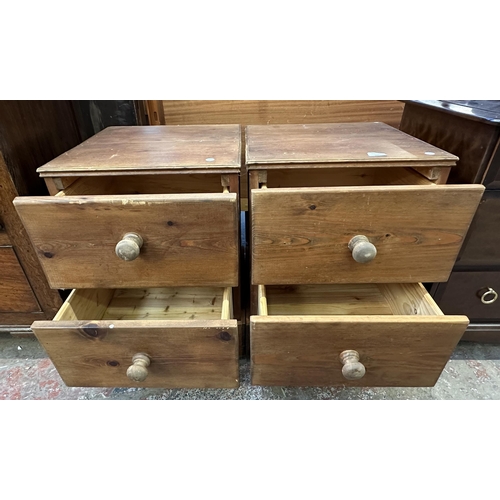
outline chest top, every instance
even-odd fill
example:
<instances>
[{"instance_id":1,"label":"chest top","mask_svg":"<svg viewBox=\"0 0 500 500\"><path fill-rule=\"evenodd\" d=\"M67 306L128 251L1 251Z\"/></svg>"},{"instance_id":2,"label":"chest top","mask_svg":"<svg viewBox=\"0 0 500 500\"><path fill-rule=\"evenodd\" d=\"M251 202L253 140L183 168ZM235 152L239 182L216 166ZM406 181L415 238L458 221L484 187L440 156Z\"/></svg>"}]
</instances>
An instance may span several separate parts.
<instances>
[{"instance_id":1,"label":"chest top","mask_svg":"<svg viewBox=\"0 0 500 500\"><path fill-rule=\"evenodd\" d=\"M240 125L190 125L188 126L131 126L109 127L72 149L44 165L37 170L42 176L53 176L68 174L89 175L110 174L127 171L168 170L238 170L241 164L240 141Z\"/></svg>"},{"instance_id":2,"label":"chest top","mask_svg":"<svg viewBox=\"0 0 500 500\"><path fill-rule=\"evenodd\" d=\"M406 166L453 166L459 158L383 123L376 122L372 123L343 123L296 125L254 125L246 127L246 162L254 168L261 164L261 168L268 168L273 165L294 164L343 164L347 166Z\"/></svg>"}]
</instances>

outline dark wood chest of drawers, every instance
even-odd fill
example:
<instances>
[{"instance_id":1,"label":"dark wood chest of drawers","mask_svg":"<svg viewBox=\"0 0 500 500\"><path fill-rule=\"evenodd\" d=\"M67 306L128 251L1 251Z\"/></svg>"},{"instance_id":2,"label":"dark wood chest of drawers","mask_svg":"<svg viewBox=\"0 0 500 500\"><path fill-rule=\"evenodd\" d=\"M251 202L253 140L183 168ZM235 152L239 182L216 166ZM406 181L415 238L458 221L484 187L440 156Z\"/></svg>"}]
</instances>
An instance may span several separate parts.
<instances>
[{"instance_id":1,"label":"dark wood chest of drawers","mask_svg":"<svg viewBox=\"0 0 500 500\"><path fill-rule=\"evenodd\" d=\"M462 340L500 342L500 301L497 294L500 289L500 101L407 101L401 123L400 129L405 132L456 155L461 159L451 171L448 182L454 184L482 183L486 189L448 282L433 284L430 289L433 297L445 314L465 314L472 320Z\"/></svg>"}]
</instances>

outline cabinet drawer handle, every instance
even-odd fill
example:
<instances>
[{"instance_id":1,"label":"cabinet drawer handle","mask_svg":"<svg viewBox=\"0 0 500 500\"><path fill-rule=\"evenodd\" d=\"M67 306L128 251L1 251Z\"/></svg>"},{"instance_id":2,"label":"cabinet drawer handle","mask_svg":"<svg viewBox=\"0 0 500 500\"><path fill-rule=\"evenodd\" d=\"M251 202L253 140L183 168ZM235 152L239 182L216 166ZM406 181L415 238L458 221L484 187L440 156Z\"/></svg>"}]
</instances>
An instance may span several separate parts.
<instances>
[{"instance_id":1,"label":"cabinet drawer handle","mask_svg":"<svg viewBox=\"0 0 500 500\"><path fill-rule=\"evenodd\" d=\"M498 297L498 293L490 287L488 287L486 291L481 295L481 302L484 304L490 304L494 303L497 299Z\"/></svg>"},{"instance_id":2,"label":"cabinet drawer handle","mask_svg":"<svg viewBox=\"0 0 500 500\"><path fill-rule=\"evenodd\" d=\"M139 256L141 248L143 244L143 240L141 236L135 233L126 233L123 237L121 241L118 242L115 248L116 255L121 259L125 261L131 261L135 259Z\"/></svg>"},{"instance_id":3,"label":"cabinet drawer handle","mask_svg":"<svg viewBox=\"0 0 500 500\"><path fill-rule=\"evenodd\" d=\"M360 379L365 375L366 371L365 366L359 362L359 353L354 350L345 350L340 355L340 359L343 365L342 372L343 376L348 380L356 380Z\"/></svg>"},{"instance_id":4,"label":"cabinet drawer handle","mask_svg":"<svg viewBox=\"0 0 500 500\"><path fill-rule=\"evenodd\" d=\"M366 263L371 261L375 258L377 254L377 250L375 246L369 240L366 236L362 235L356 235L349 241L348 246L349 250L352 252L352 256L355 261L361 263Z\"/></svg>"},{"instance_id":5,"label":"cabinet drawer handle","mask_svg":"<svg viewBox=\"0 0 500 500\"><path fill-rule=\"evenodd\" d=\"M143 353L138 353L133 356L132 360L133 364L127 369L127 377L133 381L137 382L141 382L145 380L148 376L148 372L147 368L151 362L149 356Z\"/></svg>"}]
</instances>

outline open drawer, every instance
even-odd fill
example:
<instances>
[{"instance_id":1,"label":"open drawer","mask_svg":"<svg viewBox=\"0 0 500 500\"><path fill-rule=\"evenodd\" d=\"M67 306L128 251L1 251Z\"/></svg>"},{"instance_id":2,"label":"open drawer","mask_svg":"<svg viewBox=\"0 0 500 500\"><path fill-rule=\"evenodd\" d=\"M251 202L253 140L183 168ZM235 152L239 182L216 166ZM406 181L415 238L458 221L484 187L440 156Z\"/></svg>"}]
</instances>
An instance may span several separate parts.
<instances>
[{"instance_id":1,"label":"open drawer","mask_svg":"<svg viewBox=\"0 0 500 500\"><path fill-rule=\"evenodd\" d=\"M482 185L436 185L409 168L385 168L365 168L269 169L261 178L258 189L251 189L252 284L257 285L340 283L393 283L438 282L447 281L484 189Z\"/></svg>"},{"instance_id":2,"label":"open drawer","mask_svg":"<svg viewBox=\"0 0 500 500\"><path fill-rule=\"evenodd\" d=\"M177 287L154 289L99 289L73 290L53 321L36 321L32 326L34 333L47 352L67 386L192 388L238 388L238 327L232 313L231 288L213 288Z\"/></svg>"},{"instance_id":3,"label":"open drawer","mask_svg":"<svg viewBox=\"0 0 500 500\"><path fill-rule=\"evenodd\" d=\"M126 288L172 286L238 286L238 223L239 219L237 193L222 192L221 176L216 174L192 175L144 175L89 177L82 177L53 197L18 197L13 201L28 233L52 288ZM216 188L219 192L206 192Z\"/></svg>"},{"instance_id":4,"label":"open drawer","mask_svg":"<svg viewBox=\"0 0 500 500\"><path fill-rule=\"evenodd\" d=\"M259 286L258 315L250 317L250 333L252 384L268 386L336 386L340 385L372 387L379 386L434 386L453 350L463 334L469 322L466 316L445 316L421 284L398 284Z\"/></svg>"}]
</instances>

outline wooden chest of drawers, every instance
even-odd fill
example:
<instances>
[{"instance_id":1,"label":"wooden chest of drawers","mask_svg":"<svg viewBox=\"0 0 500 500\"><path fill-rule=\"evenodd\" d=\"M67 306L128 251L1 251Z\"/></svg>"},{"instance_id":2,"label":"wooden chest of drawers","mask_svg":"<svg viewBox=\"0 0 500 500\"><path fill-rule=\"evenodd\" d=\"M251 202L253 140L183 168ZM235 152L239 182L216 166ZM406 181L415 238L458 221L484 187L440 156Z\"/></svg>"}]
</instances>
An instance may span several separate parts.
<instances>
[{"instance_id":1,"label":"wooden chest of drawers","mask_svg":"<svg viewBox=\"0 0 500 500\"><path fill-rule=\"evenodd\" d=\"M250 333L252 383L262 385L433 386L468 324L466 316L444 316L420 281L447 281L484 189L481 185L441 185L458 158L379 122L362 124L339 124L248 126L246 130L246 163L249 173L250 200L252 311Z\"/></svg>"},{"instance_id":2,"label":"wooden chest of drawers","mask_svg":"<svg viewBox=\"0 0 500 500\"><path fill-rule=\"evenodd\" d=\"M247 126L245 139L250 191L251 306L250 333L252 384L260 385L432 386L469 323L466 315L445 316L420 282L447 280L485 187L478 185L442 185L458 158L381 123L262 126ZM16 198L15 203L52 288L74 289L53 321L36 321L32 327L68 386L170 387L237 387L240 306L239 214L240 126L111 127L39 169L53 196Z\"/></svg>"},{"instance_id":3,"label":"wooden chest of drawers","mask_svg":"<svg viewBox=\"0 0 500 500\"><path fill-rule=\"evenodd\" d=\"M53 197L17 197L14 203L31 239L52 288L74 289L53 321L36 321L31 328L47 351L66 384L72 386L211 387L238 387L239 241L239 209L240 127L236 125L211 126L110 127L39 169Z\"/></svg>"}]
</instances>

